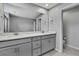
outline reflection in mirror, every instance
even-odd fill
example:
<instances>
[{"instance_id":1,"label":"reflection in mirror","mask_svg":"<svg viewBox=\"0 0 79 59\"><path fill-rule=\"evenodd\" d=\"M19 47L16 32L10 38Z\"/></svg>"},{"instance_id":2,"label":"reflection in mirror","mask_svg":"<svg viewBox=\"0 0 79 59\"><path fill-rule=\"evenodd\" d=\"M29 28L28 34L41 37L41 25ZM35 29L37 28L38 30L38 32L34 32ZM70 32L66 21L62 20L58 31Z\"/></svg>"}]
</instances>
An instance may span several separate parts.
<instances>
[{"instance_id":1,"label":"reflection in mirror","mask_svg":"<svg viewBox=\"0 0 79 59\"><path fill-rule=\"evenodd\" d=\"M42 27L41 22L42 19L37 17L44 15L45 11L46 13L46 10L42 8L31 3L5 3L4 6L4 13L5 11L4 18L4 32L32 32L41 31L41 25Z\"/></svg>"},{"instance_id":2,"label":"reflection in mirror","mask_svg":"<svg viewBox=\"0 0 79 59\"><path fill-rule=\"evenodd\" d=\"M4 32L9 32L9 14L5 12L4 17Z\"/></svg>"}]
</instances>

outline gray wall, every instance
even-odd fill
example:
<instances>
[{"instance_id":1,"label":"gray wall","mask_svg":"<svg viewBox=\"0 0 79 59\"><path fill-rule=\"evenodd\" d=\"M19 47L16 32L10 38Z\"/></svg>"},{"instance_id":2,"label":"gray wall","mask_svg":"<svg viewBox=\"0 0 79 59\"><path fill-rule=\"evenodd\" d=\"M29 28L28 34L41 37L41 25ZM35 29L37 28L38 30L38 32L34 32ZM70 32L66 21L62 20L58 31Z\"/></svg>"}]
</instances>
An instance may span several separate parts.
<instances>
[{"instance_id":1,"label":"gray wall","mask_svg":"<svg viewBox=\"0 0 79 59\"><path fill-rule=\"evenodd\" d=\"M63 17L65 30L64 30L67 37L67 40L68 44L66 44L75 48L78 48L79 50L79 6L77 7L76 7L73 9L68 10L64 12Z\"/></svg>"},{"instance_id":2,"label":"gray wall","mask_svg":"<svg viewBox=\"0 0 79 59\"><path fill-rule=\"evenodd\" d=\"M10 19L10 32L27 32L35 30L33 29L34 25L34 20L25 18L15 16L11 16Z\"/></svg>"}]
</instances>

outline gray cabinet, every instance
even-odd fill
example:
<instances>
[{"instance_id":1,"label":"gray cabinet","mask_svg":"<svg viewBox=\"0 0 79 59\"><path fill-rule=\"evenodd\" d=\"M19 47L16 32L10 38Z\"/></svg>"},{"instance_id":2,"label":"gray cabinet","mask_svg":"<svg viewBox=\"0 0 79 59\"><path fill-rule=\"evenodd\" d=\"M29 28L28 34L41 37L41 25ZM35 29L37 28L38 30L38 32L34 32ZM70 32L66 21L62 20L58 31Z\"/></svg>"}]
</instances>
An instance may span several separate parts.
<instances>
[{"instance_id":1,"label":"gray cabinet","mask_svg":"<svg viewBox=\"0 0 79 59\"><path fill-rule=\"evenodd\" d=\"M33 56L36 56L41 55L41 49L39 48L37 49L33 49Z\"/></svg>"},{"instance_id":2,"label":"gray cabinet","mask_svg":"<svg viewBox=\"0 0 79 59\"><path fill-rule=\"evenodd\" d=\"M49 49L50 44L48 39L44 40L42 40L42 53L44 53L48 51Z\"/></svg>"},{"instance_id":3,"label":"gray cabinet","mask_svg":"<svg viewBox=\"0 0 79 59\"><path fill-rule=\"evenodd\" d=\"M31 56L32 53L31 52L32 47L31 49L31 43L25 43L27 44L22 44L19 48L19 56Z\"/></svg>"},{"instance_id":4,"label":"gray cabinet","mask_svg":"<svg viewBox=\"0 0 79 59\"><path fill-rule=\"evenodd\" d=\"M8 56L30 56L31 54L31 48L32 50L31 45L31 39L29 38L25 38L23 39L19 39L15 40L7 41L0 42L0 55L2 55L5 56L3 55Z\"/></svg>"},{"instance_id":5,"label":"gray cabinet","mask_svg":"<svg viewBox=\"0 0 79 59\"><path fill-rule=\"evenodd\" d=\"M41 47L41 42L39 41L35 41L31 43L33 43L33 49Z\"/></svg>"},{"instance_id":6,"label":"gray cabinet","mask_svg":"<svg viewBox=\"0 0 79 59\"><path fill-rule=\"evenodd\" d=\"M32 55L35 56L41 55L41 36L37 37L32 38Z\"/></svg>"},{"instance_id":7,"label":"gray cabinet","mask_svg":"<svg viewBox=\"0 0 79 59\"><path fill-rule=\"evenodd\" d=\"M24 43L26 44L14 45L16 46L7 47L0 49L0 56L31 56L31 43Z\"/></svg>"},{"instance_id":8,"label":"gray cabinet","mask_svg":"<svg viewBox=\"0 0 79 59\"><path fill-rule=\"evenodd\" d=\"M16 56L16 52L17 53L13 47L8 47L10 48L4 48L0 49L0 56Z\"/></svg>"},{"instance_id":9,"label":"gray cabinet","mask_svg":"<svg viewBox=\"0 0 79 59\"><path fill-rule=\"evenodd\" d=\"M53 35L47 35L43 36L35 37L31 39L32 38L26 39L19 39L21 40L17 39L19 40L8 41L0 42L0 56L32 56L30 55L36 56L44 54L42 53L46 53L46 52L55 48L55 39L56 39L55 35L51 36Z\"/></svg>"},{"instance_id":10,"label":"gray cabinet","mask_svg":"<svg viewBox=\"0 0 79 59\"><path fill-rule=\"evenodd\" d=\"M55 48L56 44L55 46L56 41L55 43L55 38L50 38L49 41L49 47L50 51L51 49Z\"/></svg>"},{"instance_id":11,"label":"gray cabinet","mask_svg":"<svg viewBox=\"0 0 79 59\"><path fill-rule=\"evenodd\" d=\"M52 38L49 37L49 38L42 40L42 53L44 53L50 50L55 48L55 38L54 37Z\"/></svg>"}]
</instances>

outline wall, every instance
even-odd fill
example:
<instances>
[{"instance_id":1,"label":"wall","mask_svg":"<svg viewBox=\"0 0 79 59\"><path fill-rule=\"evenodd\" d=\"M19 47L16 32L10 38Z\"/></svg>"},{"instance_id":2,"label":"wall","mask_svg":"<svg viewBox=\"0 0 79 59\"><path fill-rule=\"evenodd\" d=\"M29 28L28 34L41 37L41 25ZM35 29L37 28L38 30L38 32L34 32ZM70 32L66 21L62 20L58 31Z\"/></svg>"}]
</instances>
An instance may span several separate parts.
<instances>
[{"instance_id":1,"label":"wall","mask_svg":"<svg viewBox=\"0 0 79 59\"><path fill-rule=\"evenodd\" d=\"M3 33L4 31L4 24L3 17L4 19L3 15L4 9L3 11L4 7L3 9L3 5L4 4L0 3L0 33Z\"/></svg>"},{"instance_id":2,"label":"wall","mask_svg":"<svg viewBox=\"0 0 79 59\"><path fill-rule=\"evenodd\" d=\"M48 17L48 13L46 13L44 14L39 16L35 19L41 19L41 31L48 32L49 30L49 22Z\"/></svg>"},{"instance_id":3,"label":"wall","mask_svg":"<svg viewBox=\"0 0 79 59\"><path fill-rule=\"evenodd\" d=\"M8 31L13 32L29 32L30 30L30 32L34 30L33 26L34 28L34 22L33 24L34 20L26 18L19 17L15 16L11 16L10 19L10 24L9 22L10 28L10 30Z\"/></svg>"},{"instance_id":4,"label":"wall","mask_svg":"<svg viewBox=\"0 0 79 59\"><path fill-rule=\"evenodd\" d=\"M78 48L79 50L79 6L77 7L76 7L72 9L66 11L65 10L63 15L64 25L65 29L66 27L65 33L67 37L67 45L71 46L75 48Z\"/></svg>"},{"instance_id":5,"label":"wall","mask_svg":"<svg viewBox=\"0 0 79 59\"><path fill-rule=\"evenodd\" d=\"M63 27L62 20L62 16L61 12L64 7L70 5L68 4L62 4L53 8L49 11L49 26L50 24L49 29L51 31L55 31L56 33L56 50L58 50L60 52L64 51L63 50L63 36L62 32L63 34L62 25ZM53 23L51 23L51 21L53 18Z\"/></svg>"},{"instance_id":6,"label":"wall","mask_svg":"<svg viewBox=\"0 0 79 59\"><path fill-rule=\"evenodd\" d=\"M41 23L41 30L45 32L48 32L49 31L49 27L48 23L49 25L48 21L48 17L47 13L44 15L42 15L41 20L42 18Z\"/></svg>"}]
</instances>

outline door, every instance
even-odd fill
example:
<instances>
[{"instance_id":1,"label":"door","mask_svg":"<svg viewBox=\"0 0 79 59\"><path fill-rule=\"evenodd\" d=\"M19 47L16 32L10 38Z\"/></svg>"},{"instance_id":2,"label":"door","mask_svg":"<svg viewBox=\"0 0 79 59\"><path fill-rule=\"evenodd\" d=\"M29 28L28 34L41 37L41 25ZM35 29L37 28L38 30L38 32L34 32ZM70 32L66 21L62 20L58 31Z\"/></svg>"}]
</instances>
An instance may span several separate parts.
<instances>
[{"instance_id":1,"label":"door","mask_svg":"<svg viewBox=\"0 0 79 59\"><path fill-rule=\"evenodd\" d=\"M53 38L50 38L48 44L49 42L49 48L50 50L55 48L55 40L57 39Z\"/></svg>"},{"instance_id":2,"label":"door","mask_svg":"<svg viewBox=\"0 0 79 59\"><path fill-rule=\"evenodd\" d=\"M0 49L0 56L16 56L16 52L14 48L2 48L4 49Z\"/></svg>"},{"instance_id":3,"label":"door","mask_svg":"<svg viewBox=\"0 0 79 59\"><path fill-rule=\"evenodd\" d=\"M31 54L31 43L25 43L27 44L22 44L19 48L19 56L31 56L32 52Z\"/></svg>"},{"instance_id":4,"label":"door","mask_svg":"<svg viewBox=\"0 0 79 59\"><path fill-rule=\"evenodd\" d=\"M50 39L46 39L42 40L42 53L44 53L50 50L55 48L55 38L48 38Z\"/></svg>"},{"instance_id":5,"label":"door","mask_svg":"<svg viewBox=\"0 0 79 59\"><path fill-rule=\"evenodd\" d=\"M42 53L44 53L48 51L49 51L49 39L45 39L43 40L42 41Z\"/></svg>"}]
</instances>

